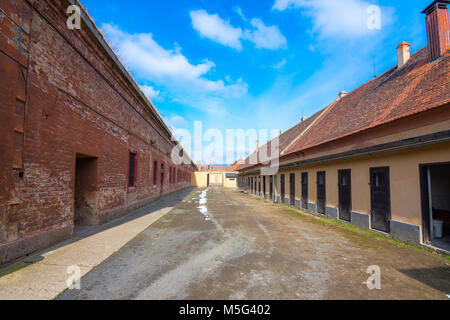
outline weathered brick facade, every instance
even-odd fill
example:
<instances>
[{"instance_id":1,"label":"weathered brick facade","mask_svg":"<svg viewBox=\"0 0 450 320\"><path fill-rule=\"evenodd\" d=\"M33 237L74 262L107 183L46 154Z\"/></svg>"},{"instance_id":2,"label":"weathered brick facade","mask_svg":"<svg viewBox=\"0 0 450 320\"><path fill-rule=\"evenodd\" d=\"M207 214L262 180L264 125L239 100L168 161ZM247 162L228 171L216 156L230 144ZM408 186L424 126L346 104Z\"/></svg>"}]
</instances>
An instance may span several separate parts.
<instances>
[{"instance_id":1,"label":"weathered brick facade","mask_svg":"<svg viewBox=\"0 0 450 320\"><path fill-rule=\"evenodd\" d=\"M65 238L73 233L77 211L83 211L83 223L102 223L162 195L190 185L190 172L195 169L193 164L175 166L171 160L171 152L176 143L171 140L171 133L151 104L144 98L134 82L111 53L94 27L83 22L81 30L69 30L66 26L68 1L50 0L1 0L0 5L0 234L0 264L11 260ZM130 152L136 155L134 181L129 182ZM157 165L156 181L154 185L155 160Z\"/></svg>"}]
</instances>

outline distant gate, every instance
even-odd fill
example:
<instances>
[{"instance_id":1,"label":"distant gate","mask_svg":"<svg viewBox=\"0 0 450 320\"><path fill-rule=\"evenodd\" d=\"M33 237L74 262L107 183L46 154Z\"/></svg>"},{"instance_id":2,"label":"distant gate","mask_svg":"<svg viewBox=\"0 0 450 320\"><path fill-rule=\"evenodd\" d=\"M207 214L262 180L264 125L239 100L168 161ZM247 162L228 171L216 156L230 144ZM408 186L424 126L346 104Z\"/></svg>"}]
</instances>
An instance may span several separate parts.
<instances>
[{"instance_id":1,"label":"distant gate","mask_svg":"<svg viewBox=\"0 0 450 320\"><path fill-rule=\"evenodd\" d=\"M208 176L208 186L217 187L222 187L223 185L223 174L221 173L209 173Z\"/></svg>"}]
</instances>

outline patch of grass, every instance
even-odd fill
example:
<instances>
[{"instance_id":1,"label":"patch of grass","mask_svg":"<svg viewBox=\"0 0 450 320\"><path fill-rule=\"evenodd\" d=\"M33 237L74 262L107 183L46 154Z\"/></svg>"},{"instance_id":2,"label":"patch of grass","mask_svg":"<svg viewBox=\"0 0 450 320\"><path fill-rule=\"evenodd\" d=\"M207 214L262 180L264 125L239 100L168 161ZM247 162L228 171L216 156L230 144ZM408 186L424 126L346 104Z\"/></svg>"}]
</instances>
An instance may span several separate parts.
<instances>
[{"instance_id":1,"label":"patch of grass","mask_svg":"<svg viewBox=\"0 0 450 320\"><path fill-rule=\"evenodd\" d=\"M30 264L31 263L26 263L22 261L18 262L0 269L0 278L6 275L29 266Z\"/></svg>"},{"instance_id":2,"label":"patch of grass","mask_svg":"<svg viewBox=\"0 0 450 320\"><path fill-rule=\"evenodd\" d=\"M326 225L335 225L340 227L344 229L350 230L355 232L368 235L403 248L408 248L420 251L439 255L448 261L450 261L450 255L436 252L431 249L419 246L413 245L408 243L393 239L378 233L372 231L361 229L349 224L324 217L313 215L303 210L287 206L283 204L278 203L274 203L267 199L262 199L256 196L254 196L260 199L270 203L275 206L284 209L282 212L284 214L289 215L294 217L300 215L306 217L311 221L317 222Z\"/></svg>"},{"instance_id":3,"label":"patch of grass","mask_svg":"<svg viewBox=\"0 0 450 320\"><path fill-rule=\"evenodd\" d=\"M198 189L199 188L195 188L192 190L193 191L189 193L184 199L186 199L194 195Z\"/></svg>"}]
</instances>

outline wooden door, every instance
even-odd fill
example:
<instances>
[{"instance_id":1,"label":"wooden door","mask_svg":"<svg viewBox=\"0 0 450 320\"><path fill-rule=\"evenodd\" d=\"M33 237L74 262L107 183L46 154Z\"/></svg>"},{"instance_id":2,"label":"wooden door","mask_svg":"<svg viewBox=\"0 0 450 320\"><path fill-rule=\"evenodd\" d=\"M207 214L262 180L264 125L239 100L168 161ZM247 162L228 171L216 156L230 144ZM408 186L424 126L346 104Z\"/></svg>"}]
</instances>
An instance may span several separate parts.
<instances>
[{"instance_id":1,"label":"wooden door","mask_svg":"<svg viewBox=\"0 0 450 320\"><path fill-rule=\"evenodd\" d=\"M273 199L273 176L270 176L269 179L269 191L270 199Z\"/></svg>"},{"instance_id":2,"label":"wooden door","mask_svg":"<svg viewBox=\"0 0 450 320\"><path fill-rule=\"evenodd\" d=\"M295 206L295 173L291 173L290 176L290 205Z\"/></svg>"},{"instance_id":3,"label":"wooden door","mask_svg":"<svg viewBox=\"0 0 450 320\"><path fill-rule=\"evenodd\" d=\"M371 168L370 171L371 201L371 222L372 228L378 230L389 233L390 231L390 188L389 171L389 167L384 167L380 168Z\"/></svg>"},{"instance_id":4,"label":"wooden door","mask_svg":"<svg viewBox=\"0 0 450 320\"><path fill-rule=\"evenodd\" d=\"M352 209L351 196L351 170L338 170L338 181L339 203L339 218L346 221L351 222L351 213Z\"/></svg>"},{"instance_id":5,"label":"wooden door","mask_svg":"<svg viewBox=\"0 0 450 320\"><path fill-rule=\"evenodd\" d=\"M321 214L325 214L326 196L326 189L325 172L321 171L323 172L317 172L317 212Z\"/></svg>"},{"instance_id":6,"label":"wooden door","mask_svg":"<svg viewBox=\"0 0 450 320\"><path fill-rule=\"evenodd\" d=\"M263 181L263 192L265 198L266 196L266 176L264 176L262 177Z\"/></svg>"},{"instance_id":7,"label":"wooden door","mask_svg":"<svg viewBox=\"0 0 450 320\"><path fill-rule=\"evenodd\" d=\"M305 209L307 209L308 197L308 173L302 173L301 177L302 193L302 207Z\"/></svg>"},{"instance_id":8,"label":"wooden door","mask_svg":"<svg viewBox=\"0 0 450 320\"><path fill-rule=\"evenodd\" d=\"M258 177L258 194L261 195L261 177Z\"/></svg>"}]
</instances>

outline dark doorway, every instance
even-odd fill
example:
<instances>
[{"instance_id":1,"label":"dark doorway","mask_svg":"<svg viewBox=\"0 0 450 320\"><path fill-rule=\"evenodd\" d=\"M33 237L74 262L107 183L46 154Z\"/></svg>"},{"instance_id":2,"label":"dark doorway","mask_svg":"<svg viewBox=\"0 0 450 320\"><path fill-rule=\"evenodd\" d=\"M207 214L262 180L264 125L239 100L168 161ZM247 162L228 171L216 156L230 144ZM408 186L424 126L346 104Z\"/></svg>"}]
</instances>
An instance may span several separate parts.
<instances>
[{"instance_id":1,"label":"dark doorway","mask_svg":"<svg viewBox=\"0 0 450 320\"><path fill-rule=\"evenodd\" d=\"M281 187L280 185L281 193L280 191L281 203L283 203L284 205L285 199L285 175L283 174L282 173L280 177L280 181Z\"/></svg>"},{"instance_id":2,"label":"dark doorway","mask_svg":"<svg viewBox=\"0 0 450 320\"><path fill-rule=\"evenodd\" d=\"M75 175L74 202L74 222L75 226L82 225L95 225L97 222L97 182L98 160L97 158L81 154L76 154Z\"/></svg>"},{"instance_id":3,"label":"dark doorway","mask_svg":"<svg viewBox=\"0 0 450 320\"><path fill-rule=\"evenodd\" d=\"M265 199L266 197L266 176L264 176L262 177L263 181L263 195Z\"/></svg>"},{"instance_id":4,"label":"dark doorway","mask_svg":"<svg viewBox=\"0 0 450 320\"><path fill-rule=\"evenodd\" d=\"M420 165L422 208L423 228L424 238L424 242L443 249L450 251L450 168L450 164L432 164L428 165Z\"/></svg>"},{"instance_id":5,"label":"dark doorway","mask_svg":"<svg viewBox=\"0 0 450 320\"><path fill-rule=\"evenodd\" d=\"M130 153L129 156L129 179L128 184L129 188L131 188L135 187L136 179L136 153Z\"/></svg>"},{"instance_id":6,"label":"dark doorway","mask_svg":"<svg viewBox=\"0 0 450 320\"><path fill-rule=\"evenodd\" d=\"M278 176L276 175L272 176L274 177L274 202L277 202L278 192Z\"/></svg>"},{"instance_id":7,"label":"dark doorway","mask_svg":"<svg viewBox=\"0 0 450 320\"><path fill-rule=\"evenodd\" d=\"M326 189L325 172L321 171L323 172L317 172L317 212L321 214L325 214L326 194Z\"/></svg>"},{"instance_id":8,"label":"dark doorway","mask_svg":"<svg viewBox=\"0 0 450 320\"><path fill-rule=\"evenodd\" d=\"M270 199L273 199L273 176L270 176L269 179L269 191Z\"/></svg>"},{"instance_id":9,"label":"dark doorway","mask_svg":"<svg viewBox=\"0 0 450 320\"><path fill-rule=\"evenodd\" d=\"M307 209L308 199L308 173L304 172L301 176L302 194L302 208Z\"/></svg>"},{"instance_id":10,"label":"dark doorway","mask_svg":"<svg viewBox=\"0 0 450 320\"><path fill-rule=\"evenodd\" d=\"M291 173L290 176L290 204L291 206L295 206L295 173Z\"/></svg>"},{"instance_id":11,"label":"dark doorway","mask_svg":"<svg viewBox=\"0 0 450 320\"><path fill-rule=\"evenodd\" d=\"M160 188L160 192L163 193L164 183L164 164L161 164L161 179Z\"/></svg>"},{"instance_id":12,"label":"dark doorway","mask_svg":"<svg viewBox=\"0 0 450 320\"><path fill-rule=\"evenodd\" d=\"M154 161L153 166L153 184L156 189L157 185L157 170L158 170L157 166L158 162L156 161Z\"/></svg>"},{"instance_id":13,"label":"dark doorway","mask_svg":"<svg viewBox=\"0 0 450 320\"><path fill-rule=\"evenodd\" d=\"M258 194L261 195L261 177L258 177Z\"/></svg>"},{"instance_id":14,"label":"dark doorway","mask_svg":"<svg viewBox=\"0 0 450 320\"><path fill-rule=\"evenodd\" d=\"M339 218L346 221L351 222L351 213L352 209L351 196L351 170L340 170L338 171L339 203Z\"/></svg>"},{"instance_id":15,"label":"dark doorway","mask_svg":"<svg viewBox=\"0 0 450 320\"><path fill-rule=\"evenodd\" d=\"M370 171L371 200L371 224L373 229L381 231L388 233L390 232L390 186L389 167L382 167L380 168L371 168Z\"/></svg>"}]
</instances>

